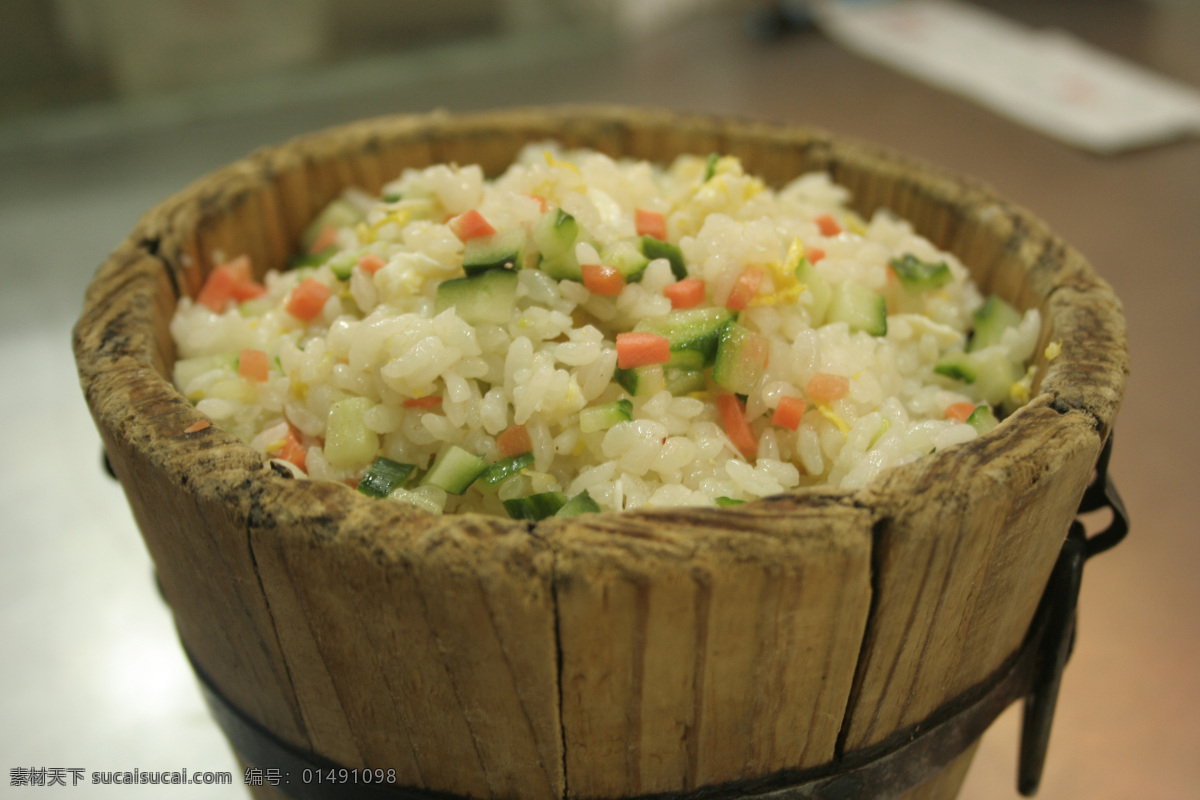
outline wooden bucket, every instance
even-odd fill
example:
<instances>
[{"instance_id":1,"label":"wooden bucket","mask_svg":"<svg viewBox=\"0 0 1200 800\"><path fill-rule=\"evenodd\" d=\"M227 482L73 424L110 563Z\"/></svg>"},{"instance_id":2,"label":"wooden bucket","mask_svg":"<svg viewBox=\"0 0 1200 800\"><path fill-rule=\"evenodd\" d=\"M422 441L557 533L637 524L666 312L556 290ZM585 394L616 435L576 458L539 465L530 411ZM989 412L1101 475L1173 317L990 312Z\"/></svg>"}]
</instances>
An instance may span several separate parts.
<instances>
[{"instance_id":1,"label":"wooden bucket","mask_svg":"<svg viewBox=\"0 0 1200 800\"><path fill-rule=\"evenodd\" d=\"M723 787L743 794L788 784L787 777L836 772L843 757L912 733L946 702L989 680L1018 651L1117 412L1128 372L1126 334L1118 301L1082 258L1034 217L982 186L880 149L799 128L629 109L586 107L386 118L350 125L269 148L208 176L149 212L97 273L75 331L76 356L86 398L153 559L184 645L211 690L275 742L343 767L382 770L399 785L476 798L615 798ZM248 253L259 270L284 264L309 219L348 184L374 192L404 168L454 161L499 173L526 141L547 139L660 162L684 152L733 154L774 185L819 168L850 189L861 214L888 206L969 266L982 288L1044 315L1043 343L1062 342L1059 358L1039 357L1033 400L986 436L885 473L863 490L800 490L735 509L641 511L530 523L476 515L436 517L403 504L372 501L341 484L295 480L270 468L258 453L218 427L188 432L202 417L168 382L174 355L167 325L179 296L198 291L217 253ZM905 798L953 798L971 757L970 747ZM292 773L289 787L253 787L255 797L279 797L303 781Z\"/></svg>"}]
</instances>

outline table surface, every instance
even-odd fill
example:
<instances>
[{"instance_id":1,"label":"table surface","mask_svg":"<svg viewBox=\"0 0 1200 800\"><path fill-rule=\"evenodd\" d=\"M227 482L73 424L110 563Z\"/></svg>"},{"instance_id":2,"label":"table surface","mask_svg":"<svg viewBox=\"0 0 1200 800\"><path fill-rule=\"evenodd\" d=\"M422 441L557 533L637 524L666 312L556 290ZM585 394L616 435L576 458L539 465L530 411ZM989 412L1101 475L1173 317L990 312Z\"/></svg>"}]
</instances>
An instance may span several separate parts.
<instances>
[{"instance_id":1,"label":"table surface","mask_svg":"<svg viewBox=\"0 0 1200 800\"><path fill-rule=\"evenodd\" d=\"M153 586L152 571L119 488L99 471L99 441L79 392L70 351L70 331L91 273L143 211L196 177L261 145L338 122L384 113L587 101L635 104L801 123L887 145L982 180L1037 214L1090 259L1123 301L1130 331L1133 372L1122 409L1111 471L1132 515L1132 534L1119 548L1088 565L1082 591L1078 642L1065 677L1040 796L1052 800L1174 800L1200 796L1200 646L1196 478L1200 437L1188 414L1200 390L1196 349L1186 334L1200 299L1200 141L1191 140L1111 157L1094 156L1042 137L971 103L852 55L814 31L796 32L766 43L746 36L741 15L697 19L651 39L612 47L583 44L573 53L417 71L419 75L379 74L338 95L257 97L250 86L234 110L205 98L87 110L0 130L0 235L5 291L0 294L0 438L10 454L0 467L0 576L0 678L0 751L4 768L80 768L87 783L92 772L133 770L231 771L233 788L181 787L180 797L245 797L240 770L204 708ZM1058 0L996 4L1024 23L1058 26L1172 77L1200 86L1200 14L1181 6ZM1014 798L1018 711L1014 706L986 734L961 796L970 800ZM144 791L88 785L79 797L175 796L158 787Z\"/></svg>"}]
</instances>

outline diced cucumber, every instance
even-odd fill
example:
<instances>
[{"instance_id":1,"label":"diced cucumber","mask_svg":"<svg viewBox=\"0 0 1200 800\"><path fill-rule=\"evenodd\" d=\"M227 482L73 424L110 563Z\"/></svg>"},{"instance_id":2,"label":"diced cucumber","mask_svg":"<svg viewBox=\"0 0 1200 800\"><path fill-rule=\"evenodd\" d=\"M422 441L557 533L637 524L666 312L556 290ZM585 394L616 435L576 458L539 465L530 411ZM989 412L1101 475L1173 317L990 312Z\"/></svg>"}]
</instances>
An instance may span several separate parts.
<instances>
[{"instance_id":1,"label":"diced cucumber","mask_svg":"<svg viewBox=\"0 0 1200 800\"><path fill-rule=\"evenodd\" d=\"M465 277L450 279L438 285L435 298L435 311L439 313L453 306L458 317L469 324L490 323L503 324L509 321L515 312L518 283L518 277L516 271L505 269L492 269Z\"/></svg>"},{"instance_id":2,"label":"diced cucumber","mask_svg":"<svg viewBox=\"0 0 1200 800\"><path fill-rule=\"evenodd\" d=\"M923 261L910 254L906 254L901 257L892 259L889 263L905 290L914 294L929 291L945 285L952 280L952 274L948 265L944 262L933 263Z\"/></svg>"},{"instance_id":3,"label":"diced cucumber","mask_svg":"<svg viewBox=\"0 0 1200 800\"><path fill-rule=\"evenodd\" d=\"M570 280L582 283L582 271L573 249L562 255L550 258L543 255L537 265L539 269L555 280Z\"/></svg>"},{"instance_id":4,"label":"diced cucumber","mask_svg":"<svg viewBox=\"0 0 1200 800\"><path fill-rule=\"evenodd\" d=\"M992 405L999 405L1007 398L1014 382L1021 377L1021 366L1012 361L1005 350L999 347L990 347L985 350L967 353L953 352L943 357L934 367L935 373L973 386L975 395L981 400Z\"/></svg>"},{"instance_id":5,"label":"diced cucumber","mask_svg":"<svg viewBox=\"0 0 1200 800\"><path fill-rule=\"evenodd\" d=\"M678 396L705 389L706 385L705 373L702 368L675 367L668 365L648 365L627 369L616 368L614 379L634 397L647 397L664 390Z\"/></svg>"},{"instance_id":6,"label":"diced cucumber","mask_svg":"<svg viewBox=\"0 0 1200 800\"><path fill-rule=\"evenodd\" d=\"M810 323L814 328L824 324L832 296L832 289L827 281L806 258L801 260L795 271L797 279L811 294L811 301L809 305Z\"/></svg>"},{"instance_id":7,"label":"diced cucumber","mask_svg":"<svg viewBox=\"0 0 1200 800\"><path fill-rule=\"evenodd\" d=\"M997 295L990 295L983 304L973 313L974 329L967 350L973 352L999 343L1005 329L1016 326L1022 321L1022 313Z\"/></svg>"},{"instance_id":8,"label":"diced cucumber","mask_svg":"<svg viewBox=\"0 0 1200 800\"><path fill-rule=\"evenodd\" d=\"M667 259L670 264L672 273L677 280L684 280L688 275L681 249L676 245L663 241L651 236L641 236L638 247L642 255L651 260L662 258Z\"/></svg>"},{"instance_id":9,"label":"diced cucumber","mask_svg":"<svg viewBox=\"0 0 1200 800\"><path fill-rule=\"evenodd\" d=\"M974 383L977 378L977 367L970 355L962 352L952 352L941 358L934 367L934 373L965 383Z\"/></svg>"},{"instance_id":10,"label":"diced cucumber","mask_svg":"<svg viewBox=\"0 0 1200 800\"><path fill-rule=\"evenodd\" d=\"M532 452L525 452L498 461L487 468L478 479L482 487L494 487L532 465L535 459Z\"/></svg>"},{"instance_id":11,"label":"diced cucumber","mask_svg":"<svg viewBox=\"0 0 1200 800\"><path fill-rule=\"evenodd\" d=\"M1023 376L1024 369L1014 362L1003 347L990 347L984 350L974 352L970 354L976 369L975 389L980 399L993 406L999 405L1008 398L1012 385Z\"/></svg>"},{"instance_id":12,"label":"diced cucumber","mask_svg":"<svg viewBox=\"0 0 1200 800\"><path fill-rule=\"evenodd\" d=\"M644 272L650 261L631 241L621 241L607 247L599 254L602 264L615 268L623 277L627 283L637 282L641 280Z\"/></svg>"},{"instance_id":13,"label":"diced cucumber","mask_svg":"<svg viewBox=\"0 0 1200 800\"><path fill-rule=\"evenodd\" d=\"M555 516L565 518L573 518L586 513L597 513L601 511L601 508L585 489L567 501L555 514Z\"/></svg>"},{"instance_id":14,"label":"diced cucumber","mask_svg":"<svg viewBox=\"0 0 1200 800\"><path fill-rule=\"evenodd\" d=\"M502 501L505 509L512 519L538 521L553 516L567 504L567 496L560 492L550 491Z\"/></svg>"},{"instance_id":15,"label":"diced cucumber","mask_svg":"<svg viewBox=\"0 0 1200 800\"><path fill-rule=\"evenodd\" d=\"M574 217L560 208L555 208L543 214L535 224L531 232L534 245L543 258L552 259L563 255L573 250L580 232L580 226Z\"/></svg>"},{"instance_id":16,"label":"diced cucumber","mask_svg":"<svg viewBox=\"0 0 1200 800\"><path fill-rule=\"evenodd\" d=\"M666 366L663 372L664 387L673 395L678 396L704 390L707 384L705 374L702 369L695 369Z\"/></svg>"},{"instance_id":17,"label":"diced cucumber","mask_svg":"<svg viewBox=\"0 0 1200 800\"><path fill-rule=\"evenodd\" d=\"M423 478L421 484L439 487L449 493L459 495L463 494L470 485L488 469L489 465L484 459L467 451L456 445L450 445L435 461Z\"/></svg>"},{"instance_id":18,"label":"diced cucumber","mask_svg":"<svg viewBox=\"0 0 1200 800\"><path fill-rule=\"evenodd\" d=\"M277 299L273 299L268 295L261 295L243 301L238 304L238 312L240 316L247 319L263 316L273 309L277 303Z\"/></svg>"},{"instance_id":19,"label":"diced cucumber","mask_svg":"<svg viewBox=\"0 0 1200 800\"><path fill-rule=\"evenodd\" d=\"M495 232L490 235L473 238L465 243L463 257L463 268L468 276L495 269L520 269L524 266L526 250L526 234L523 228Z\"/></svg>"},{"instance_id":20,"label":"diced cucumber","mask_svg":"<svg viewBox=\"0 0 1200 800\"><path fill-rule=\"evenodd\" d=\"M977 430L981 434L985 433L996 427L998 421L990 407L981 403L968 417L966 422Z\"/></svg>"},{"instance_id":21,"label":"diced cucumber","mask_svg":"<svg viewBox=\"0 0 1200 800\"><path fill-rule=\"evenodd\" d=\"M614 402L584 408L579 413L579 422L580 432L589 433L608 429L619 422L632 420L633 405L631 401L623 398Z\"/></svg>"},{"instance_id":22,"label":"diced cucumber","mask_svg":"<svg viewBox=\"0 0 1200 800\"><path fill-rule=\"evenodd\" d=\"M370 463L374 458L379 446L378 434L368 428L364 420L364 414L375 405L368 397L350 397L331 404L327 415L324 454L326 459L335 469L355 469Z\"/></svg>"},{"instance_id":23,"label":"diced cucumber","mask_svg":"<svg viewBox=\"0 0 1200 800\"><path fill-rule=\"evenodd\" d=\"M361 209L344 198L340 197L330 202L309 224L305 229L301 239L301 249L304 253L308 252L327 227L331 226L337 228L352 227L363 221L365 216Z\"/></svg>"},{"instance_id":24,"label":"diced cucumber","mask_svg":"<svg viewBox=\"0 0 1200 800\"><path fill-rule=\"evenodd\" d=\"M655 364L624 369L617 367L614 373L614 380L631 395L637 397L650 396L666 389L663 365Z\"/></svg>"},{"instance_id":25,"label":"diced cucumber","mask_svg":"<svg viewBox=\"0 0 1200 800\"><path fill-rule=\"evenodd\" d=\"M332 258L328 262L329 266L335 277L343 281L349 280L352 276L353 268L358 264L358 255L352 252L347 252L342 255Z\"/></svg>"},{"instance_id":26,"label":"diced cucumber","mask_svg":"<svg viewBox=\"0 0 1200 800\"><path fill-rule=\"evenodd\" d=\"M712 375L714 383L737 394L747 395L754 389L765 370L769 353L769 343L765 336L732 322L724 327L720 335Z\"/></svg>"},{"instance_id":27,"label":"diced cucumber","mask_svg":"<svg viewBox=\"0 0 1200 800\"><path fill-rule=\"evenodd\" d=\"M376 458L358 484L357 489L360 493L373 497L380 498L385 497L405 482L415 469L415 465L402 463L381 456Z\"/></svg>"},{"instance_id":28,"label":"diced cucumber","mask_svg":"<svg viewBox=\"0 0 1200 800\"><path fill-rule=\"evenodd\" d=\"M682 368L697 369L712 365L715 359L718 340L725 326L736 320L736 313L725 308L696 308L673 311L664 316L644 319L635 325L634 331L648 331L665 337L670 341L671 359L667 365Z\"/></svg>"},{"instance_id":29,"label":"diced cucumber","mask_svg":"<svg viewBox=\"0 0 1200 800\"><path fill-rule=\"evenodd\" d=\"M852 331L863 331L874 336L884 336L887 331L887 311L885 298L862 284L849 280L838 283L833 287L828 309L826 322L846 322Z\"/></svg>"},{"instance_id":30,"label":"diced cucumber","mask_svg":"<svg viewBox=\"0 0 1200 800\"><path fill-rule=\"evenodd\" d=\"M573 216L559 208L547 211L535 224L531 232L533 243L539 254L538 268L556 280L566 280L583 281L580 266L575 254L575 246L580 237L581 227Z\"/></svg>"}]
</instances>

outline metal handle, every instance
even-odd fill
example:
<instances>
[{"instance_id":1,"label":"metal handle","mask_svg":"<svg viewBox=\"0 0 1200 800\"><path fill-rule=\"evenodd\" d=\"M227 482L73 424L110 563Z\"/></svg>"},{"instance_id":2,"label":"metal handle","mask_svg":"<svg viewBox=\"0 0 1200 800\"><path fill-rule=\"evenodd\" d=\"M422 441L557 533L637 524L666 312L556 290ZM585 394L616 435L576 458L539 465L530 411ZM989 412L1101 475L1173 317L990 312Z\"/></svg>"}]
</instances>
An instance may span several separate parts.
<instances>
[{"instance_id":1,"label":"metal handle","mask_svg":"<svg viewBox=\"0 0 1200 800\"><path fill-rule=\"evenodd\" d=\"M1077 518L1072 524L1042 600L1049 625L1043 647L1041 661L1034 676L1030 694L1025 698L1018 765L1018 792L1029 798L1036 793L1041 781L1063 670L1073 648L1076 623L1076 613L1084 563L1090 558L1113 547L1128 535L1129 526L1127 511L1107 470L1112 448L1111 433L1098 460L1093 480L1085 492L1078 513L1085 514L1107 508L1112 510L1112 520L1107 528L1089 537L1082 522Z\"/></svg>"}]
</instances>

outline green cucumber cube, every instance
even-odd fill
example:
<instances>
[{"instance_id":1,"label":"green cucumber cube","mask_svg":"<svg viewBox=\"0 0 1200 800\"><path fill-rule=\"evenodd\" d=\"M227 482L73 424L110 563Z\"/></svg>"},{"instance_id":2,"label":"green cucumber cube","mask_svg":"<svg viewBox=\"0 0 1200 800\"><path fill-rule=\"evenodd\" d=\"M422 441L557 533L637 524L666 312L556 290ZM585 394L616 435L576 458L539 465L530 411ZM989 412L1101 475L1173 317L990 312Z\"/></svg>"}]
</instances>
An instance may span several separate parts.
<instances>
[{"instance_id":1,"label":"green cucumber cube","mask_svg":"<svg viewBox=\"0 0 1200 800\"><path fill-rule=\"evenodd\" d=\"M351 397L333 403L327 413L324 452L325 459L336 469L355 469L371 463L379 447L378 435L365 425L364 414L375 405L368 397Z\"/></svg>"},{"instance_id":2,"label":"green cucumber cube","mask_svg":"<svg viewBox=\"0 0 1200 800\"><path fill-rule=\"evenodd\" d=\"M453 306L459 318L472 325L483 323L503 324L508 322L515 312L518 283L518 277L516 271L505 269L493 269L464 277L447 280L437 286L435 300L435 312L439 313Z\"/></svg>"},{"instance_id":3,"label":"green cucumber cube","mask_svg":"<svg viewBox=\"0 0 1200 800\"><path fill-rule=\"evenodd\" d=\"M601 508L585 489L579 494L569 499L555 514L555 516L565 518L573 518L586 513L597 513L601 511Z\"/></svg>"},{"instance_id":4,"label":"green cucumber cube","mask_svg":"<svg viewBox=\"0 0 1200 800\"><path fill-rule=\"evenodd\" d=\"M579 424L581 432L588 433L607 429L620 422L632 420L633 405L629 399L622 399L614 402L584 408L579 413Z\"/></svg>"},{"instance_id":5,"label":"green cucumber cube","mask_svg":"<svg viewBox=\"0 0 1200 800\"><path fill-rule=\"evenodd\" d=\"M948 265L944 262L933 263L923 261L910 254L906 254L901 257L892 259L889 263L905 290L911 293L916 294L932 290L945 285L952 280L952 274Z\"/></svg>"},{"instance_id":6,"label":"green cucumber cube","mask_svg":"<svg viewBox=\"0 0 1200 800\"><path fill-rule=\"evenodd\" d=\"M811 298L809 305L810 323L814 328L824 325L832 296L832 289L827 281L807 259L801 259L795 273L798 281L805 287Z\"/></svg>"},{"instance_id":7,"label":"green cucumber cube","mask_svg":"<svg viewBox=\"0 0 1200 800\"><path fill-rule=\"evenodd\" d=\"M863 331L873 336L884 336L887 331L887 310L885 298L862 284L852 281L842 281L833 287L828 309L826 323L843 322L848 324L851 331Z\"/></svg>"},{"instance_id":8,"label":"green cucumber cube","mask_svg":"<svg viewBox=\"0 0 1200 800\"><path fill-rule=\"evenodd\" d=\"M1006 328L1017 326L1022 320L1022 314L1014 307L996 295L990 295L979 309L973 313L974 329L968 347L968 351L978 351L999 343Z\"/></svg>"},{"instance_id":9,"label":"green cucumber cube","mask_svg":"<svg viewBox=\"0 0 1200 800\"><path fill-rule=\"evenodd\" d=\"M676 245L663 241L651 236L642 236L639 240L638 248L643 256L650 260L661 258L667 259L670 264L672 273L677 280L684 280L688 275L681 249Z\"/></svg>"},{"instance_id":10,"label":"green cucumber cube","mask_svg":"<svg viewBox=\"0 0 1200 800\"><path fill-rule=\"evenodd\" d=\"M480 486L494 487L532 465L535 459L531 452L527 452L502 459L491 465L479 478Z\"/></svg>"},{"instance_id":11,"label":"green cucumber cube","mask_svg":"<svg viewBox=\"0 0 1200 800\"><path fill-rule=\"evenodd\" d=\"M515 498L503 501L503 506L511 518L521 520L538 521L553 516L566 505L568 500L565 494L553 491L535 494L525 497Z\"/></svg>"},{"instance_id":12,"label":"green cucumber cube","mask_svg":"<svg viewBox=\"0 0 1200 800\"><path fill-rule=\"evenodd\" d=\"M621 241L607 247L599 254L602 264L615 268L623 277L627 283L640 281L646 268L650 262L649 258L642 254L635 245L627 241Z\"/></svg>"},{"instance_id":13,"label":"green cucumber cube","mask_svg":"<svg viewBox=\"0 0 1200 800\"><path fill-rule=\"evenodd\" d=\"M554 259L564 255L573 250L580 232L580 226L574 217L560 208L545 212L534 225L531 233L534 245L544 259Z\"/></svg>"},{"instance_id":14,"label":"green cucumber cube","mask_svg":"<svg viewBox=\"0 0 1200 800\"><path fill-rule=\"evenodd\" d=\"M985 433L998 426L998 421L993 411L989 406L981 404L968 416L966 422L977 430L979 434Z\"/></svg>"},{"instance_id":15,"label":"green cucumber cube","mask_svg":"<svg viewBox=\"0 0 1200 800\"><path fill-rule=\"evenodd\" d=\"M941 358L934 367L935 373L954 380L970 384L975 382L977 378L977 368L973 359L967 354L960 352L953 352Z\"/></svg>"},{"instance_id":16,"label":"green cucumber cube","mask_svg":"<svg viewBox=\"0 0 1200 800\"><path fill-rule=\"evenodd\" d=\"M380 456L375 459L357 486L358 491L369 496L379 498L385 497L405 482L415 469L415 465L402 463Z\"/></svg>"},{"instance_id":17,"label":"green cucumber cube","mask_svg":"<svg viewBox=\"0 0 1200 800\"><path fill-rule=\"evenodd\" d=\"M439 487L449 493L459 495L463 494L471 484L487 470L489 465L483 458L470 453L456 445L450 445L438 457L423 478L421 484Z\"/></svg>"},{"instance_id":18,"label":"green cucumber cube","mask_svg":"<svg viewBox=\"0 0 1200 800\"><path fill-rule=\"evenodd\" d=\"M719 338L712 375L716 384L736 394L747 395L754 389L765 370L769 354L769 343L767 338L736 323L731 323L723 329Z\"/></svg>"},{"instance_id":19,"label":"green cucumber cube","mask_svg":"<svg viewBox=\"0 0 1200 800\"><path fill-rule=\"evenodd\" d=\"M524 228L518 228L471 239L464 246L463 267L468 276L495 269L520 269L524 266L526 250L526 234Z\"/></svg>"}]
</instances>

